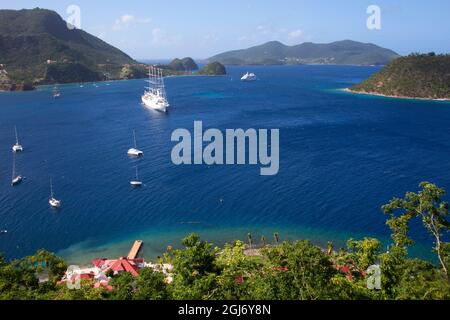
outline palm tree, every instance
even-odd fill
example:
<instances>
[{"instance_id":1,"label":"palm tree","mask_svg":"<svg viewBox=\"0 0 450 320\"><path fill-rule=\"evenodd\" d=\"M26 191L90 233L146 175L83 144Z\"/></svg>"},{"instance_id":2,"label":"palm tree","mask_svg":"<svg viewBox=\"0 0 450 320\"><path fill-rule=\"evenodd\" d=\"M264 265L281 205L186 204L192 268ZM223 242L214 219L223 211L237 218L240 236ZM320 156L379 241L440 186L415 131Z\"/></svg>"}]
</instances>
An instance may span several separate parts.
<instances>
[{"instance_id":1,"label":"palm tree","mask_svg":"<svg viewBox=\"0 0 450 320\"><path fill-rule=\"evenodd\" d=\"M274 232L274 238L277 246L278 244L279 246L279 239L280 241L279 235L280 234L276 232L275 234Z\"/></svg>"},{"instance_id":2,"label":"palm tree","mask_svg":"<svg viewBox=\"0 0 450 320\"><path fill-rule=\"evenodd\" d=\"M264 235L261 237L261 241L264 248L267 244L266 239L266 237Z\"/></svg>"},{"instance_id":3,"label":"palm tree","mask_svg":"<svg viewBox=\"0 0 450 320\"><path fill-rule=\"evenodd\" d=\"M247 238L248 236L248 241L250 249L252 249L253 242L251 233L248 233Z\"/></svg>"}]
</instances>

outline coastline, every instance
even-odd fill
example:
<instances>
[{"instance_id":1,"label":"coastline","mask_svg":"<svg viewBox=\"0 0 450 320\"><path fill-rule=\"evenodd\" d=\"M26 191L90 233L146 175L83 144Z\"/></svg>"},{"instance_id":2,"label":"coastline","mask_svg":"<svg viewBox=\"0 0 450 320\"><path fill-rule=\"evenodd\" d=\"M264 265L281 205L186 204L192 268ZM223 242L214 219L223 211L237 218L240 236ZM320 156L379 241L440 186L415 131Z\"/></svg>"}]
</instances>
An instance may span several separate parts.
<instances>
[{"instance_id":1,"label":"coastline","mask_svg":"<svg viewBox=\"0 0 450 320\"><path fill-rule=\"evenodd\" d=\"M340 91L348 93L364 95L371 96L375 96L380 97L397 99L408 100L430 101L439 102L450 102L450 97L449 99L443 98L439 99L433 98L411 97L405 96L401 96L387 95L375 92L356 91L352 90L349 88L340 89Z\"/></svg>"}]
</instances>

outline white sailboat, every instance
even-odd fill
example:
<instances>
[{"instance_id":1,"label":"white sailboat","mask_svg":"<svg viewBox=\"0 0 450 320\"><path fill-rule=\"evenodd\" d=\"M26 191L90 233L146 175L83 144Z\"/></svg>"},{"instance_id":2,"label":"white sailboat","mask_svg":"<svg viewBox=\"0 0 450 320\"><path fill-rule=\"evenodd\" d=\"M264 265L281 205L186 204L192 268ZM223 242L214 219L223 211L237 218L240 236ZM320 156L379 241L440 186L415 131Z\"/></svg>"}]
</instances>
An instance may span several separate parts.
<instances>
[{"instance_id":1,"label":"white sailboat","mask_svg":"<svg viewBox=\"0 0 450 320\"><path fill-rule=\"evenodd\" d=\"M13 160L13 164L12 177L11 186L13 186L13 187L21 183L23 179L22 176L18 175L16 175L16 167L15 156L14 154Z\"/></svg>"},{"instance_id":2,"label":"white sailboat","mask_svg":"<svg viewBox=\"0 0 450 320\"><path fill-rule=\"evenodd\" d=\"M136 157L140 157L144 155L143 151L142 151L137 148L136 135L135 130L133 130L133 134L134 148L130 148L127 153L129 156Z\"/></svg>"},{"instance_id":3,"label":"white sailboat","mask_svg":"<svg viewBox=\"0 0 450 320\"><path fill-rule=\"evenodd\" d=\"M53 188L52 183L52 179L50 179L50 186L51 194L49 199L49 203L51 207L56 208L60 208L61 206L61 201L56 199L54 196Z\"/></svg>"},{"instance_id":4,"label":"white sailboat","mask_svg":"<svg viewBox=\"0 0 450 320\"><path fill-rule=\"evenodd\" d=\"M15 130L16 142L13 146L12 148L13 152L21 152L23 151L23 147L22 146L19 142L17 130L17 128L15 125Z\"/></svg>"},{"instance_id":5,"label":"white sailboat","mask_svg":"<svg viewBox=\"0 0 450 320\"><path fill-rule=\"evenodd\" d=\"M256 75L254 73L250 73L248 72L242 76L241 81L247 82L256 81L257 79Z\"/></svg>"},{"instance_id":6,"label":"white sailboat","mask_svg":"<svg viewBox=\"0 0 450 320\"><path fill-rule=\"evenodd\" d=\"M130 181L130 184L135 187L139 187L143 184L141 180L139 180L138 169L137 165L135 168L136 170L136 175L134 180Z\"/></svg>"},{"instance_id":7,"label":"white sailboat","mask_svg":"<svg viewBox=\"0 0 450 320\"><path fill-rule=\"evenodd\" d=\"M164 79L162 70L151 66L149 69L149 80L147 81L149 85L146 89L143 96L141 98L143 105L148 108L159 111L166 112L170 105L167 100L165 88Z\"/></svg>"}]
</instances>

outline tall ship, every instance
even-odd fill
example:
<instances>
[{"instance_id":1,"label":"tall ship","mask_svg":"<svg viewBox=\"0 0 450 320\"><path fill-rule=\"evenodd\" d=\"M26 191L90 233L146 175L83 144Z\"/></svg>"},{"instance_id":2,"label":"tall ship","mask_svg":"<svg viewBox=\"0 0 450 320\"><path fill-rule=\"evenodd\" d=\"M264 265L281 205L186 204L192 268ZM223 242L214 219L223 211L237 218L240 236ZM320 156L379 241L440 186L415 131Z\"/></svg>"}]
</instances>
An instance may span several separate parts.
<instances>
[{"instance_id":1,"label":"tall ship","mask_svg":"<svg viewBox=\"0 0 450 320\"><path fill-rule=\"evenodd\" d=\"M151 66L149 69L149 80L147 81L149 85L146 89L142 98L142 102L145 107L155 110L159 111L166 112L170 105L169 104L167 99L164 81L163 74L162 70L158 68Z\"/></svg>"}]
</instances>

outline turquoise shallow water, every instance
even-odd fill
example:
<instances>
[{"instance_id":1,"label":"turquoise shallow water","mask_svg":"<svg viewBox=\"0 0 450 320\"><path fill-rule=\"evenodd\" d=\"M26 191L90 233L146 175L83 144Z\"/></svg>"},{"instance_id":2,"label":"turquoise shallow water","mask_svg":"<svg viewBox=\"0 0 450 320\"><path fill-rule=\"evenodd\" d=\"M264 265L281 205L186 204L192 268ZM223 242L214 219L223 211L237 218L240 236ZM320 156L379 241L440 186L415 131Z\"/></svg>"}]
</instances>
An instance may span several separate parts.
<instances>
[{"instance_id":1,"label":"turquoise shallow water","mask_svg":"<svg viewBox=\"0 0 450 320\"><path fill-rule=\"evenodd\" d=\"M51 99L51 88L44 87L34 92L0 94L0 229L8 229L8 234L0 236L0 250L11 258L33 253L39 247L60 253L72 262L84 262L94 257L126 254L134 239L145 239L144 255L155 258L168 244L176 245L184 235L194 231L219 244L235 238L245 239L249 231L258 240L261 234L271 239L273 232L280 232L283 239L308 238L321 245L332 239L339 246L349 237L375 236L387 241L388 231L380 206L395 196L403 196L406 191L416 190L419 181L428 180L450 189L450 129L450 103L389 99L344 93L338 90L365 79L379 68L338 66L293 66L289 67L231 67L227 77L184 77L167 79L167 89L172 108L168 115L148 111L141 107L139 101L144 85L142 80L102 83L80 87L76 85L62 86L63 99ZM280 172L276 177L259 176L259 166L174 166L170 160L172 130L179 128L192 129L195 120L202 120L205 128L280 128ZM17 189L9 187L12 158L10 148L14 140L14 125L17 125L25 152L17 157L17 170L27 178ZM415 224L411 233L419 244L413 254L431 258L429 237ZM53 176L56 195L63 200L63 208L56 212L48 207L49 176ZM146 154L141 160L128 159L125 152L131 145L133 128L137 133L139 146ZM145 185L141 190L132 190L128 184L137 163ZM243 83L237 80L245 71L254 71L261 80L254 83Z\"/></svg>"}]
</instances>

